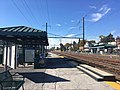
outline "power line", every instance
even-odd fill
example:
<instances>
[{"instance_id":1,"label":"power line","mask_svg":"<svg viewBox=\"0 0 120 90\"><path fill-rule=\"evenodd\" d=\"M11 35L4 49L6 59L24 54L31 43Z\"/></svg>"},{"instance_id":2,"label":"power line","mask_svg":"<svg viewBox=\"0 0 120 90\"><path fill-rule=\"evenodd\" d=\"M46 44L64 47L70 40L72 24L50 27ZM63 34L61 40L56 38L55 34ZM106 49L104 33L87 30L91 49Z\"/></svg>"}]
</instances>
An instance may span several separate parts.
<instances>
[{"instance_id":1,"label":"power line","mask_svg":"<svg viewBox=\"0 0 120 90\"><path fill-rule=\"evenodd\" d=\"M38 0L40 5L39 5L41 9L41 13L43 13L42 1L40 0ZM43 15L44 21L45 19L45 15ZM44 24L46 22L45 20Z\"/></svg>"},{"instance_id":2,"label":"power line","mask_svg":"<svg viewBox=\"0 0 120 90\"><path fill-rule=\"evenodd\" d=\"M23 16L27 22L31 25L32 25L30 21L29 23L29 21L22 11L17 5L14 1L15 0L12 0L12 2L14 5Z\"/></svg>"},{"instance_id":3,"label":"power line","mask_svg":"<svg viewBox=\"0 0 120 90\"><path fill-rule=\"evenodd\" d=\"M102 6L100 5L105 2L105 3L109 0L104 1L106 0L101 0L97 2L95 6L100 7L98 6ZM91 13L96 10L93 8L91 10L86 13L83 17L85 18Z\"/></svg>"},{"instance_id":4,"label":"power line","mask_svg":"<svg viewBox=\"0 0 120 90\"><path fill-rule=\"evenodd\" d=\"M48 34L55 36L64 37L62 36L57 34L49 33ZM81 34L75 34L77 35L73 35L76 36L83 35Z\"/></svg>"},{"instance_id":5,"label":"power line","mask_svg":"<svg viewBox=\"0 0 120 90\"><path fill-rule=\"evenodd\" d=\"M50 23L50 17L49 12L48 1L46 0L47 11L48 19L49 25Z\"/></svg>"},{"instance_id":6,"label":"power line","mask_svg":"<svg viewBox=\"0 0 120 90\"><path fill-rule=\"evenodd\" d=\"M29 15L31 19L32 22L36 22L33 20L33 18L30 14L29 10L26 6L25 2L22 0L21 1L23 5L23 7Z\"/></svg>"},{"instance_id":7,"label":"power line","mask_svg":"<svg viewBox=\"0 0 120 90\"><path fill-rule=\"evenodd\" d=\"M94 11L93 7L91 10L86 13L83 17L85 18L86 17L92 12ZM80 26L79 25L82 20L83 22L83 18L82 17L79 21L78 19L77 25L76 23L75 27L79 26L79 30L80 30ZM100 3L104 2L101 0L95 5L98 6L100 5ZM70 29L67 34L71 31Z\"/></svg>"},{"instance_id":8,"label":"power line","mask_svg":"<svg viewBox=\"0 0 120 90\"><path fill-rule=\"evenodd\" d=\"M81 19L79 20L78 20L76 24L72 27L74 27L78 28L80 31L81 26L79 26L81 21L83 20ZM70 29L65 35L69 34L71 31L72 30L74 29Z\"/></svg>"},{"instance_id":9,"label":"power line","mask_svg":"<svg viewBox=\"0 0 120 90\"><path fill-rule=\"evenodd\" d=\"M51 25L49 12L48 1L46 0L47 11L48 19L49 24ZM51 30L51 27L50 28Z\"/></svg>"},{"instance_id":10,"label":"power line","mask_svg":"<svg viewBox=\"0 0 120 90\"><path fill-rule=\"evenodd\" d=\"M83 17L83 21L82 19L83 23L83 42L84 40L84 35L85 37L84 31L84 27L85 29L84 24L84 18L86 18L89 14L95 10L95 9L92 8L89 12L88 10L88 14L87 12ZM96 6L100 6L102 4L103 0L100 0L96 5ZM108 0L106 0L106 1L107 1ZM104 0L104 2L105 2L105 1ZM84 49L84 46L83 47Z\"/></svg>"},{"instance_id":11,"label":"power line","mask_svg":"<svg viewBox=\"0 0 120 90\"><path fill-rule=\"evenodd\" d=\"M39 22L36 18L32 12L31 8L29 6L26 1L27 0L23 0L25 3L32 16L36 22L36 24L39 24Z\"/></svg>"},{"instance_id":12,"label":"power line","mask_svg":"<svg viewBox=\"0 0 120 90\"><path fill-rule=\"evenodd\" d=\"M55 36L60 36L60 35L49 33L48 34Z\"/></svg>"},{"instance_id":13,"label":"power line","mask_svg":"<svg viewBox=\"0 0 120 90\"><path fill-rule=\"evenodd\" d=\"M45 23L42 15L42 5L41 5L41 0L38 0L40 2L35 5L37 9L37 10L40 14L39 14L43 23ZM39 4L40 3L40 5ZM40 7L39 7L40 6Z\"/></svg>"},{"instance_id":14,"label":"power line","mask_svg":"<svg viewBox=\"0 0 120 90\"><path fill-rule=\"evenodd\" d=\"M111 0L107 0L103 2L105 5L106 1L107 3ZM93 26L93 25L98 23L98 21L94 23L93 22L91 26ZM111 14L110 14L109 17L113 15ZM98 2L99 6L101 5L99 4ZM114 13L113 12L113 14L114 14Z\"/></svg>"},{"instance_id":15,"label":"power line","mask_svg":"<svg viewBox=\"0 0 120 90\"><path fill-rule=\"evenodd\" d=\"M47 37L50 38L61 38L72 39L80 39L82 37Z\"/></svg>"},{"instance_id":16,"label":"power line","mask_svg":"<svg viewBox=\"0 0 120 90\"><path fill-rule=\"evenodd\" d=\"M73 35L76 36L83 35L81 34L75 34L77 35Z\"/></svg>"}]
</instances>

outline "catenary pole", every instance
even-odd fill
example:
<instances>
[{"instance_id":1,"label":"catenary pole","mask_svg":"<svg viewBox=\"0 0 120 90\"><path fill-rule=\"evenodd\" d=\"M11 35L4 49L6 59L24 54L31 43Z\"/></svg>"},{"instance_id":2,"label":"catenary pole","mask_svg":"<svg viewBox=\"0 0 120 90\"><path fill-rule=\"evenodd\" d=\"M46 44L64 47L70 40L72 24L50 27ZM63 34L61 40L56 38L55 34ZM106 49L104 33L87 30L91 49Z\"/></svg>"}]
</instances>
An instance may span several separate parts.
<instances>
[{"instance_id":1,"label":"catenary pole","mask_svg":"<svg viewBox=\"0 0 120 90\"><path fill-rule=\"evenodd\" d=\"M85 38L85 26L84 28L85 25L84 20L84 16L83 19L83 50L84 50Z\"/></svg>"}]
</instances>

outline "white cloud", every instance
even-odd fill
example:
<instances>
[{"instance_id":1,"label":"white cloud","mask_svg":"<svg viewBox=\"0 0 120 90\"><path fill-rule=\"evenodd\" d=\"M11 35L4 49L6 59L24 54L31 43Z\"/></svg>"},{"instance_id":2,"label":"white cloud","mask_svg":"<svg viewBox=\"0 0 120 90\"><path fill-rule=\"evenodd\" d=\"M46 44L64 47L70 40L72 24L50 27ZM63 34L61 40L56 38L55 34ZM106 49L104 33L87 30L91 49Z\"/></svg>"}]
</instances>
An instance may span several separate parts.
<instances>
[{"instance_id":1,"label":"white cloud","mask_svg":"<svg viewBox=\"0 0 120 90\"><path fill-rule=\"evenodd\" d=\"M72 37L76 35L74 34L68 34L70 35L66 35L66 37Z\"/></svg>"},{"instance_id":2,"label":"white cloud","mask_svg":"<svg viewBox=\"0 0 120 90\"><path fill-rule=\"evenodd\" d=\"M107 5L103 5L99 10L100 11L104 12L103 13L110 9L110 7L109 9Z\"/></svg>"},{"instance_id":3,"label":"white cloud","mask_svg":"<svg viewBox=\"0 0 120 90\"><path fill-rule=\"evenodd\" d=\"M61 40L62 44L71 43L73 43L73 41L78 42L78 39L65 38L64 38L62 39ZM74 37L76 35L74 34L70 34L68 35L64 36L66 37Z\"/></svg>"},{"instance_id":4,"label":"white cloud","mask_svg":"<svg viewBox=\"0 0 120 90\"><path fill-rule=\"evenodd\" d=\"M87 38L88 42L90 40L96 40L94 41L99 42L99 40L100 40L98 36L88 36Z\"/></svg>"},{"instance_id":5,"label":"white cloud","mask_svg":"<svg viewBox=\"0 0 120 90\"><path fill-rule=\"evenodd\" d=\"M94 6L89 6L90 8L95 9L97 8Z\"/></svg>"},{"instance_id":6,"label":"white cloud","mask_svg":"<svg viewBox=\"0 0 120 90\"><path fill-rule=\"evenodd\" d=\"M103 15L107 14L111 9L112 8L108 8L104 13Z\"/></svg>"},{"instance_id":7,"label":"white cloud","mask_svg":"<svg viewBox=\"0 0 120 90\"><path fill-rule=\"evenodd\" d=\"M76 21L72 20L71 20L72 23Z\"/></svg>"},{"instance_id":8,"label":"white cloud","mask_svg":"<svg viewBox=\"0 0 120 90\"><path fill-rule=\"evenodd\" d=\"M56 38L48 38L49 46L50 48L56 46L54 47L59 47L60 41L60 39Z\"/></svg>"},{"instance_id":9,"label":"white cloud","mask_svg":"<svg viewBox=\"0 0 120 90\"><path fill-rule=\"evenodd\" d=\"M100 13L95 13L93 14L92 15L92 19L91 20L92 22L96 22L102 18L102 14Z\"/></svg>"},{"instance_id":10,"label":"white cloud","mask_svg":"<svg viewBox=\"0 0 120 90\"><path fill-rule=\"evenodd\" d=\"M93 18L89 21L93 22L97 22L98 21L104 16L112 9L110 8L106 5L103 5L98 11L97 13L94 13L90 16Z\"/></svg>"},{"instance_id":11,"label":"white cloud","mask_svg":"<svg viewBox=\"0 0 120 90\"><path fill-rule=\"evenodd\" d=\"M113 34L117 31L113 30L109 33Z\"/></svg>"},{"instance_id":12,"label":"white cloud","mask_svg":"<svg viewBox=\"0 0 120 90\"><path fill-rule=\"evenodd\" d=\"M69 30L78 28L76 27L70 27Z\"/></svg>"},{"instance_id":13,"label":"white cloud","mask_svg":"<svg viewBox=\"0 0 120 90\"><path fill-rule=\"evenodd\" d=\"M56 24L56 26L60 27L62 25L60 24Z\"/></svg>"}]
</instances>

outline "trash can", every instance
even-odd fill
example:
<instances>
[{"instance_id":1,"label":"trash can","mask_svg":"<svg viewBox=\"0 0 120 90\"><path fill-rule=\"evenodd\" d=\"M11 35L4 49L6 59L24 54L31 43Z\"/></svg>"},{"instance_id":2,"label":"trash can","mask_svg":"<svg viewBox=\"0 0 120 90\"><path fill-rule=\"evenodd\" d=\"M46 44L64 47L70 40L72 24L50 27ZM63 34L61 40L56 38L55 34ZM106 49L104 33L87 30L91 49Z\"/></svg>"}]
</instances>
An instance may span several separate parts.
<instances>
[{"instance_id":1,"label":"trash can","mask_svg":"<svg viewBox=\"0 0 120 90\"><path fill-rule=\"evenodd\" d=\"M34 60L34 69L39 69L40 67L40 63L39 65L40 58L38 57L37 56Z\"/></svg>"},{"instance_id":2,"label":"trash can","mask_svg":"<svg viewBox=\"0 0 120 90\"><path fill-rule=\"evenodd\" d=\"M45 58L40 58L39 65L42 69L43 66L44 68L46 64Z\"/></svg>"},{"instance_id":3,"label":"trash can","mask_svg":"<svg viewBox=\"0 0 120 90\"><path fill-rule=\"evenodd\" d=\"M3 64L3 54L0 54L0 64Z\"/></svg>"}]
</instances>

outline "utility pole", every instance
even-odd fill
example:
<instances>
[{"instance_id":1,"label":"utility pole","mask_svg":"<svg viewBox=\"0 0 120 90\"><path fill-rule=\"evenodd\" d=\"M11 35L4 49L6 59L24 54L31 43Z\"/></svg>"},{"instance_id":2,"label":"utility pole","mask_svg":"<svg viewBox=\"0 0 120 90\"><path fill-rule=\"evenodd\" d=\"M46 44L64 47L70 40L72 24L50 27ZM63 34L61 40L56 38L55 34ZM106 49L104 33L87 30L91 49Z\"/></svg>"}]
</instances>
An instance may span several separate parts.
<instances>
[{"instance_id":1,"label":"utility pole","mask_svg":"<svg viewBox=\"0 0 120 90\"><path fill-rule=\"evenodd\" d=\"M46 24L46 34L47 32L47 22Z\"/></svg>"},{"instance_id":2,"label":"utility pole","mask_svg":"<svg viewBox=\"0 0 120 90\"><path fill-rule=\"evenodd\" d=\"M48 32L47 28L48 26L46 21L46 23L46 34ZM47 44L46 46L46 53L47 51Z\"/></svg>"},{"instance_id":3,"label":"utility pole","mask_svg":"<svg viewBox=\"0 0 120 90\"><path fill-rule=\"evenodd\" d=\"M84 41L85 37L85 30L84 25L85 27L84 20L84 16L83 19L83 51L84 49L85 39Z\"/></svg>"}]
</instances>

